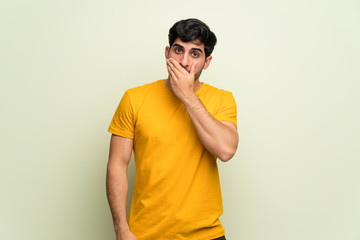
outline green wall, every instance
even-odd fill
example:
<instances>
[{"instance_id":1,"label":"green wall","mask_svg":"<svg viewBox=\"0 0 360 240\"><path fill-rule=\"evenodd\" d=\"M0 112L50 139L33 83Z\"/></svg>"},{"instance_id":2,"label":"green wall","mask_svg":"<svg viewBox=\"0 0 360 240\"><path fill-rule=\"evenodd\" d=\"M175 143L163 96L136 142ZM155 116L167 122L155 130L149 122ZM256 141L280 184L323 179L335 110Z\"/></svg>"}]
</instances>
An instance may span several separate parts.
<instances>
[{"instance_id":1,"label":"green wall","mask_svg":"<svg viewBox=\"0 0 360 240\"><path fill-rule=\"evenodd\" d=\"M360 240L360 153L359 149L360 141L360 83L360 2L355 0L313 1L261 1L153 1L77 0L33 1L0 1L0 194L0 240L81 240L114 239L112 221L105 194L105 175L110 135L107 128L123 93L126 89L167 77L164 55L168 30L175 21L190 17L196 17L204 20L219 37L209 69L202 73L202 81L232 91L238 104L240 142L238 152L230 162L219 164L223 196L224 212L222 219L229 240ZM133 182L133 161L130 170L130 182Z\"/></svg>"}]
</instances>

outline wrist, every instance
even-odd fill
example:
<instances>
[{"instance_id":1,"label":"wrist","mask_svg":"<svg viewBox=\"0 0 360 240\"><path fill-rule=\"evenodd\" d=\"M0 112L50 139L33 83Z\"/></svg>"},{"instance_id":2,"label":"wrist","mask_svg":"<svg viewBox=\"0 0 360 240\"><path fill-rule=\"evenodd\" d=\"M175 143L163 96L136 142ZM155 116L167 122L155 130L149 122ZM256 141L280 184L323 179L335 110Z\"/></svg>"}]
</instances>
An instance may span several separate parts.
<instances>
[{"instance_id":1,"label":"wrist","mask_svg":"<svg viewBox=\"0 0 360 240\"><path fill-rule=\"evenodd\" d=\"M185 96L181 99L185 106L190 106L196 103L199 99L195 92L189 92L189 94L183 95Z\"/></svg>"},{"instance_id":2,"label":"wrist","mask_svg":"<svg viewBox=\"0 0 360 240\"><path fill-rule=\"evenodd\" d=\"M126 221L121 223L115 224L114 225L114 229L117 234L119 233L131 231L130 230L128 223Z\"/></svg>"}]
</instances>

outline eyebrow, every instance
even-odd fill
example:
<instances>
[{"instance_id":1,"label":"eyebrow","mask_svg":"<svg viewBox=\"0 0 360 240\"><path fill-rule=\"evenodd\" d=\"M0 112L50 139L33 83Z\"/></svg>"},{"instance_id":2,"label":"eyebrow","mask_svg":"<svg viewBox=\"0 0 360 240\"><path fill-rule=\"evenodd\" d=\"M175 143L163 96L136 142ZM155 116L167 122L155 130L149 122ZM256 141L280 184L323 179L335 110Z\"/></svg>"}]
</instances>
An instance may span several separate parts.
<instances>
[{"instance_id":1,"label":"eyebrow","mask_svg":"<svg viewBox=\"0 0 360 240\"><path fill-rule=\"evenodd\" d=\"M191 48L191 50L195 50L200 52L203 53L203 51L199 48ZM184 47L182 45L178 44L175 43L173 46L176 46L181 48L184 49Z\"/></svg>"}]
</instances>

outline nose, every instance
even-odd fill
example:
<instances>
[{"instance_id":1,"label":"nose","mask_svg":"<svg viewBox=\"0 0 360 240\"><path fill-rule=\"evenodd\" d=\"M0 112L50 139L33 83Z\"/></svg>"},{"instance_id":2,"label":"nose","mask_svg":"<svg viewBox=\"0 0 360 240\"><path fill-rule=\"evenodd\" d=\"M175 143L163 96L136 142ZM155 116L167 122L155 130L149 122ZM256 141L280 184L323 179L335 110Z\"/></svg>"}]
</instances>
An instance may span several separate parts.
<instances>
[{"instance_id":1,"label":"nose","mask_svg":"<svg viewBox=\"0 0 360 240\"><path fill-rule=\"evenodd\" d=\"M189 57L187 53L186 53L182 55L182 59L181 57L179 64L180 62L180 65L186 69L188 69L190 64Z\"/></svg>"}]
</instances>

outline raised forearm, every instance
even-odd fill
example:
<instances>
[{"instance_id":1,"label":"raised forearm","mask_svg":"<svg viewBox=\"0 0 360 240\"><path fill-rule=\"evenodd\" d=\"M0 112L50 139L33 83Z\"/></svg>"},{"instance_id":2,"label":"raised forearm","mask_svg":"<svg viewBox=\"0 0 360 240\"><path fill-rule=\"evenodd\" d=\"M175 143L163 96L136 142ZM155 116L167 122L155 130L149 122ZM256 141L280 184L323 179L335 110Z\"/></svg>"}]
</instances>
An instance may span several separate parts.
<instances>
[{"instance_id":1,"label":"raised forearm","mask_svg":"<svg viewBox=\"0 0 360 240\"><path fill-rule=\"evenodd\" d=\"M193 123L196 129L198 135L201 141L207 150L217 156L221 161L227 161L232 158L236 151L238 142L238 136L236 128L232 123L227 123L221 122L217 120L208 112L195 93L189 95L182 100Z\"/></svg>"},{"instance_id":2,"label":"raised forearm","mask_svg":"<svg viewBox=\"0 0 360 240\"><path fill-rule=\"evenodd\" d=\"M168 82L169 84L169 89L183 102L192 121L196 129L198 136L207 150L217 156L221 161L228 161L236 152L238 141L238 134L235 125L229 122L219 122L208 112L195 93L195 82L199 88L199 80L195 78L195 65L192 65L189 72L173 59L167 59L167 66L169 74Z\"/></svg>"}]
</instances>

